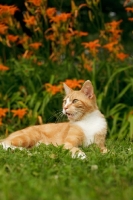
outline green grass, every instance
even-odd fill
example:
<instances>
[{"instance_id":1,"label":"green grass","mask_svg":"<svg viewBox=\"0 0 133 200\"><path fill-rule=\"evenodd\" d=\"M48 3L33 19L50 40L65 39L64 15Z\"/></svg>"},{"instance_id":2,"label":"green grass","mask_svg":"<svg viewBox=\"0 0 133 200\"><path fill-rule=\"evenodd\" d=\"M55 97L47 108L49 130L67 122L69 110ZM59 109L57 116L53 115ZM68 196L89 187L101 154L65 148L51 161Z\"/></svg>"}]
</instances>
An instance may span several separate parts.
<instances>
[{"instance_id":1,"label":"green grass","mask_svg":"<svg viewBox=\"0 0 133 200\"><path fill-rule=\"evenodd\" d=\"M13 199L21 200L69 200L106 200L104 199L113 200L133 200L133 145L129 142L114 142L110 140L107 140L107 146L110 151L106 154L101 154L98 148L93 145L83 149L86 152L87 158L86 160L72 159L68 151L63 150L62 147L58 147L41 145L28 151L12 150L5 151L0 146L0 200L15 200Z\"/></svg>"}]
</instances>

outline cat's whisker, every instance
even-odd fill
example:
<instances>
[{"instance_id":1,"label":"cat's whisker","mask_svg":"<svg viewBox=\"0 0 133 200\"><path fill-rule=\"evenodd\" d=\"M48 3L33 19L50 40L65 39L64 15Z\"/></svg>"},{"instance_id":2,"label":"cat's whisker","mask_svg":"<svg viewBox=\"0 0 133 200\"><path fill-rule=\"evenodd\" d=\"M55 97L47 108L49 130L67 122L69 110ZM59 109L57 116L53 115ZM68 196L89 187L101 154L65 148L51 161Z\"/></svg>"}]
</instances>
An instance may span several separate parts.
<instances>
[{"instance_id":1,"label":"cat's whisker","mask_svg":"<svg viewBox=\"0 0 133 200\"><path fill-rule=\"evenodd\" d=\"M62 119L63 115L62 111L60 112L59 112L57 116L56 123L62 120L59 119Z\"/></svg>"},{"instance_id":2,"label":"cat's whisker","mask_svg":"<svg viewBox=\"0 0 133 200\"><path fill-rule=\"evenodd\" d=\"M55 111L51 117L46 121L49 122L50 122L50 119L53 119L55 117L56 118L55 123L60 122L58 121L63 121L61 120L64 116L64 113L63 115L62 110L58 110L56 111ZM59 111L59 112L58 113L58 111Z\"/></svg>"},{"instance_id":3,"label":"cat's whisker","mask_svg":"<svg viewBox=\"0 0 133 200\"><path fill-rule=\"evenodd\" d=\"M58 113L60 113L60 110L56 110L51 117L48 118L47 123L50 122L53 118L56 117L56 115L58 115ZM59 111L59 112L58 111Z\"/></svg>"}]
</instances>

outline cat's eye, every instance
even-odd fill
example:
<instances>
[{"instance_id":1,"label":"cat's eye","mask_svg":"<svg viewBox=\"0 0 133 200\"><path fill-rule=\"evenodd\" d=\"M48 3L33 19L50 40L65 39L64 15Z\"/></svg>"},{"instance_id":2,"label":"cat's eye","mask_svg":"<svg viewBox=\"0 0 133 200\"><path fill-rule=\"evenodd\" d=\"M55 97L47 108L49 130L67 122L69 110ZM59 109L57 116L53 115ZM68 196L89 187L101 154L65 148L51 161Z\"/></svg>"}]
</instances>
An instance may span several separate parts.
<instances>
[{"instance_id":1,"label":"cat's eye","mask_svg":"<svg viewBox=\"0 0 133 200\"><path fill-rule=\"evenodd\" d=\"M63 100L63 103L66 104L66 100Z\"/></svg>"},{"instance_id":2,"label":"cat's eye","mask_svg":"<svg viewBox=\"0 0 133 200\"><path fill-rule=\"evenodd\" d=\"M71 102L73 103L77 103L75 102L80 101L78 99L75 99Z\"/></svg>"}]
</instances>

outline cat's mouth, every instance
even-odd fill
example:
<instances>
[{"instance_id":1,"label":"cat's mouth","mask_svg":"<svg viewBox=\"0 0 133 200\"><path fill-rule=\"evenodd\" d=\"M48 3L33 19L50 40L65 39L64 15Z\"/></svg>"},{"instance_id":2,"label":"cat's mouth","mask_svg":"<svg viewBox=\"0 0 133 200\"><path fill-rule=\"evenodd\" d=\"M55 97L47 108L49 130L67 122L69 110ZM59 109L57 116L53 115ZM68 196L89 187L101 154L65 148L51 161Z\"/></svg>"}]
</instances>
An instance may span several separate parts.
<instances>
[{"instance_id":1,"label":"cat's mouth","mask_svg":"<svg viewBox=\"0 0 133 200\"><path fill-rule=\"evenodd\" d=\"M73 116L73 114L66 112L66 114L68 118L72 118Z\"/></svg>"}]
</instances>

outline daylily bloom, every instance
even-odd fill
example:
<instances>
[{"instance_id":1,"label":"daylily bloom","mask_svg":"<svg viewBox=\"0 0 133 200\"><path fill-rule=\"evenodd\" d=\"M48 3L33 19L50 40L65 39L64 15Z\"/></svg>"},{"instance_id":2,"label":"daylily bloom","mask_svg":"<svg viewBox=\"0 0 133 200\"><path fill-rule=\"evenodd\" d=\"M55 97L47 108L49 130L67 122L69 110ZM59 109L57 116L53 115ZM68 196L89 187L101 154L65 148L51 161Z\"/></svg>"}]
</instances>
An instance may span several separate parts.
<instances>
[{"instance_id":1,"label":"daylily bloom","mask_svg":"<svg viewBox=\"0 0 133 200\"><path fill-rule=\"evenodd\" d=\"M45 35L45 38L48 40L55 41L55 37L54 34L48 34L50 35Z\"/></svg>"},{"instance_id":2,"label":"daylily bloom","mask_svg":"<svg viewBox=\"0 0 133 200\"><path fill-rule=\"evenodd\" d=\"M90 63L85 63L84 65L84 69L85 67L88 71L92 71L92 65L91 67Z\"/></svg>"},{"instance_id":3,"label":"daylily bloom","mask_svg":"<svg viewBox=\"0 0 133 200\"><path fill-rule=\"evenodd\" d=\"M110 27L115 29L119 26L122 21L123 20L118 20L120 21L113 21L105 24L106 28Z\"/></svg>"},{"instance_id":4,"label":"daylily bloom","mask_svg":"<svg viewBox=\"0 0 133 200\"><path fill-rule=\"evenodd\" d=\"M16 42L18 40L19 36L17 36L9 34L8 36L7 34L7 39L11 42Z\"/></svg>"},{"instance_id":5,"label":"daylily bloom","mask_svg":"<svg viewBox=\"0 0 133 200\"><path fill-rule=\"evenodd\" d=\"M29 25L33 26L31 25L36 25L37 24L36 20L34 16L30 16L26 19L24 19L24 21L27 25L31 26Z\"/></svg>"},{"instance_id":6,"label":"daylily bloom","mask_svg":"<svg viewBox=\"0 0 133 200\"><path fill-rule=\"evenodd\" d=\"M0 71L5 71L9 70L9 67L5 66L2 64L0 64Z\"/></svg>"},{"instance_id":7,"label":"daylily bloom","mask_svg":"<svg viewBox=\"0 0 133 200\"><path fill-rule=\"evenodd\" d=\"M71 17L71 13L61 13L61 14L54 16L56 17L51 17L51 21L57 23L63 21L61 22L65 22Z\"/></svg>"},{"instance_id":8,"label":"daylily bloom","mask_svg":"<svg viewBox=\"0 0 133 200\"><path fill-rule=\"evenodd\" d=\"M133 16L132 18L128 18L129 21L133 21Z\"/></svg>"},{"instance_id":9,"label":"daylily bloom","mask_svg":"<svg viewBox=\"0 0 133 200\"><path fill-rule=\"evenodd\" d=\"M7 112L8 112L8 108L0 108L0 118L5 117Z\"/></svg>"},{"instance_id":10,"label":"daylily bloom","mask_svg":"<svg viewBox=\"0 0 133 200\"><path fill-rule=\"evenodd\" d=\"M63 82L68 86L73 89L77 87L80 88L81 88L81 86L84 81L85 80L80 80L72 79L74 80L68 79L65 80L67 81Z\"/></svg>"},{"instance_id":11,"label":"daylily bloom","mask_svg":"<svg viewBox=\"0 0 133 200\"><path fill-rule=\"evenodd\" d=\"M30 37L26 35L24 36L23 37L19 39L18 44L22 44L23 45L24 44L29 42L27 41L31 38Z\"/></svg>"},{"instance_id":12,"label":"daylily bloom","mask_svg":"<svg viewBox=\"0 0 133 200\"><path fill-rule=\"evenodd\" d=\"M99 40L98 39L90 42L83 42L82 44L85 48L89 48L89 50L93 55L94 57L98 51L98 49L96 49L102 45L99 44Z\"/></svg>"},{"instance_id":13,"label":"daylily bloom","mask_svg":"<svg viewBox=\"0 0 133 200\"><path fill-rule=\"evenodd\" d=\"M26 50L22 56L23 58L28 59L33 55L33 52L28 50Z\"/></svg>"},{"instance_id":14,"label":"daylily bloom","mask_svg":"<svg viewBox=\"0 0 133 200\"><path fill-rule=\"evenodd\" d=\"M40 42L37 42L29 44L29 46L36 50L41 46L42 46L42 43Z\"/></svg>"},{"instance_id":15,"label":"daylily bloom","mask_svg":"<svg viewBox=\"0 0 133 200\"><path fill-rule=\"evenodd\" d=\"M125 6L129 3L130 3L131 0L125 0L124 4L122 5Z\"/></svg>"},{"instance_id":16,"label":"daylily bloom","mask_svg":"<svg viewBox=\"0 0 133 200\"><path fill-rule=\"evenodd\" d=\"M133 7L127 7L124 9L128 12L133 12Z\"/></svg>"},{"instance_id":17,"label":"daylily bloom","mask_svg":"<svg viewBox=\"0 0 133 200\"><path fill-rule=\"evenodd\" d=\"M86 48L95 49L96 47L100 47L99 40L93 40L95 41L87 42L83 42L82 45Z\"/></svg>"},{"instance_id":18,"label":"daylily bloom","mask_svg":"<svg viewBox=\"0 0 133 200\"><path fill-rule=\"evenodd\" d=\"M111 42L107 44L102 47L105 48L109 50L111 53L113 51L114 45L115 45L119 42Z\"/></svg>"},{"instance_id":19,"label":"daylily bloom","mask_svg":"<svg viewBox=\"0 0 133 200\"><path fill-rule=\"evenodd\" d=\"M31 3L35 6L40 6L42 2L42 0L26 0Z\"/></svg>"},{"instance_id":20,"label":"daylily bloom","mask_svg":"<svg viewBox=\"0 0 133 200\"><path fill-rule=\"evenodd\" d=\"M56 8L49 8L46 10L46 14L49 18L53 17L53 16L56 12Z\"/></svg>"},{"instance_id":21,"label":"daylily bloom","mask_svg":"<svg viewBox=\"0 0 133 200\"><path fill-rule=\"evenodd\" d=\"M18 118L22 119L27 112L27 108L22 108L24 109L11 110L12 114L13 112L13 117L18 116Z\"/></svg>"},{"instance_id":22,"label":"daylily bloom","mask_svg":"<svg viewBox=\"0 0 133 200\"><path fill-rule=\"evenodd\" d=\"M120 53L119 53L115 56L122 61L126 58L130 56L129 55L122 52Z\"/></svg>"},{"instance_id":23,"label":"daylily bloom","mask_svg":"<svg viewBox=\"0 0 133 200\"><path fill-rule=\"evenodd\" d=\"M7 13L7 14L14 15L14 13L18 10L19 10L16 6L12 5L8 6L10 5L0 5L0 15Z\"/></svg>"},{"instance_id":24,"label":"daylily bloom","mask_svg":"<svg viewBox=\"0 0 133 200\"><path fill-rule=\"evenodd\" d=\"M79 36L80 37L89 35L88 34L88 32L77 31L73 31L73 35Z\"/></svg>"},{"instance_id":25,"label":"daylily bloom","mask_svg":"<svg viewBox=\"0 0 133 200\"><path fill-rule=\"evenodd\" d=\"M8 28L5 24L0 23L0 34L4 35L4 33L5 35Z\"/></svg>"},{"instance_id":26,"label":"daylily bloom","mask_svg":"<svg viewBox=\"0 0 133 200\"><path fill-rule=\"evenodd\" d=\"M57 93L61 92L62 90L62 86L58 85L57 87L57 85L53 85L49 83L46 83L45 85L46 91L50 92L53 96L54 95Z\"/></svg>"},{"instance_id":27,"label":"daylily bloom","mask_svg":"<svg viewBox=\"0 0 133 200\"><path fill-rule=\"evenodd\" d=\"M112 29L109 30L109 32L111 32L113 34L117 35L123 32L122 30L112 28Z\"/></svg>"}]
</instances>

